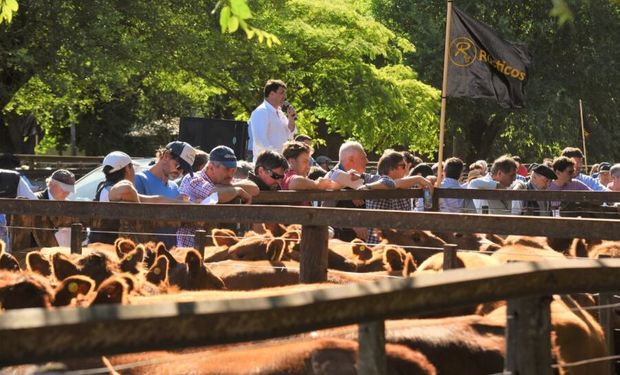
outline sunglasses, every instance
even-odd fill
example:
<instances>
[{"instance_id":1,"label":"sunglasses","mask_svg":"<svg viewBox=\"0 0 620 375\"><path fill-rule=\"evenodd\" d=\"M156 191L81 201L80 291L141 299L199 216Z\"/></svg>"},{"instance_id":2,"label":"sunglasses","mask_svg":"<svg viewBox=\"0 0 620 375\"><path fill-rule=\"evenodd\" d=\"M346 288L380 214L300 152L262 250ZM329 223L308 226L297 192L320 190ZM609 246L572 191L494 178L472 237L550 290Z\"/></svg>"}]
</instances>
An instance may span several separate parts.
<instances>
[{"instance_id":1,"label":"sunglasses","mask_svg":"<svg viewBox=\"0 0 620 375\"><path fill-rule=\"evenodd\" d=\"M171 159L174 161L175 161L176 166L175 167L178 171L183 172L180 159L177 157L173 156Z\"/></svg>"},{"instance_id":2,"label":"sunglasses","mask_svg":"<svg viewBox=\"0 0 620 375\"><path fill-rule=\"evenodd\" d=\"M267 173L268 171L270 177L275 180L279 180L284 178L286 176L278 174L275 172L271 170L267 170Z\"/></svg>"}]
</instances>

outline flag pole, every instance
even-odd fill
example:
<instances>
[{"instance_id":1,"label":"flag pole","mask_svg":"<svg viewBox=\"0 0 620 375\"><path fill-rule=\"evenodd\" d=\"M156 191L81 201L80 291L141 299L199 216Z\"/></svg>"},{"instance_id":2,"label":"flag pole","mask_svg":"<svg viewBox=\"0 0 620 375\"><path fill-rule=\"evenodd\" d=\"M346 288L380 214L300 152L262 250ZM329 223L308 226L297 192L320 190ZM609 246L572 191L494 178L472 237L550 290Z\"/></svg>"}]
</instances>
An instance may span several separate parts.
<instances>
[{"instance_id":1,"label":"flag pole","mask_svg":"<svg viewBox=\"0 0 620 375\"><path fill-rule=\"evenodd\" d=\"M451 23L452 11L452 0L447 0L447 10L444 53L443 80L442 84L441 99L440 126L439 139L438 162L437 179L436 186L440 187L443 177L443 156L445 125L446 103L448 76L448 66L450 42Z\"/></svg>"},{"instance_id":2,"label":"flag pole","mask_svg":"<svg viewBox=\"0 0 620 375\"><path fill-rule=\"evenodd\" d=\"M582 138L582 144L584 156L585 172L587 174L588 174L587 153L586 149L585 128L584 129L583 110L582 101L580 98L579 101L580 119Z\"/></svg>"}]
</instances>

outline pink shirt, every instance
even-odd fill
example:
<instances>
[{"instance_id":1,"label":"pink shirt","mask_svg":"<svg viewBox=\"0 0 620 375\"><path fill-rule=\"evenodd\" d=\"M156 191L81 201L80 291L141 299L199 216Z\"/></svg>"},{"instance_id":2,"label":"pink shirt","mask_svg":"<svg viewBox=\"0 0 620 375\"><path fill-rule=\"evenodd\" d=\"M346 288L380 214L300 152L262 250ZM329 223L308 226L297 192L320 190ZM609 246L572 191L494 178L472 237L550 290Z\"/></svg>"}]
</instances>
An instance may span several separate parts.
<instances>
[{"instance_id":1,"label":"pink shirt","mask_svg":"<svg viewBox=\"0 0 620 375\"><path fill-rule=\"evenodd\" d=\"M280 183L280 186L282 190L290 190L289 187L290 181L291 181L293 177L298 176L298 175L295 171L291 170L290 170L285 173L284 177ZM311 206L312 204L308 201L303 201L305 202L301 202L291 203L291 205Z\"/></svg>"}]
</instances>

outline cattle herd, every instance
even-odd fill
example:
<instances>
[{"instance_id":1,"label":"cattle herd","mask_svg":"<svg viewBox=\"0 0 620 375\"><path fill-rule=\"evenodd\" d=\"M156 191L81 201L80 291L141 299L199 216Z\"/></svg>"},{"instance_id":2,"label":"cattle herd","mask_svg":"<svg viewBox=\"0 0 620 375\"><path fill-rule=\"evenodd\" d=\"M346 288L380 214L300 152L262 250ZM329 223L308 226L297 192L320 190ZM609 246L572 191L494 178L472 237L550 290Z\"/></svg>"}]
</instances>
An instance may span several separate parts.
<instances>
[{"instance_id":1,"label":"cattle herd","mask_svg":"<svg viewBox=\"0 0 620 375\"><path fill-rule=\"evenodd\" d=\"M8 253L0 241L0 311L33 307L46 308L74 307L83 308L98 304L145 304L161 302L282 295L299 291L329 288L335 284L362 283L389 277L406 277L422 273L443 272L443 255L440 250L445 243L458 244L457 267L474 268L498 266L512 261L535 261L553 258L616 256L620 250L620 242L585 239L564 239L517 236L503 237L487 234L444 233L410 230L382 230L382 242L372 247L360 241L346 242L330 239L328 245L328 271L326 283L299 285L299 268L301 231L299 226L272 225L260 234L250 231L242 237L227 229L212 229L213 245L205 247L204 254L189 248L167 249L163 243L137 243L121 237L113 244L94 243L82 249L82 255L70 254L68 247L46 248ZM163 351L71 360L53 365L55 370L106 368L109 373L145 374L162 373L247 374L356 374L358 362L357 326L343 326L280 339L178 351ZM389 374L490 374L502 372L505 356L506 305L505 300L447 311L437 315L418 316L385 322L387 368ZM603 331L595 316L585 309L596 304L596 295L555 295L551 304L552 351L556 372L562 374L605 374L606 362L597 362L574 366L563 365L608 355ZM42 371L40 366L30 365L3 368L0 372L20 374Z\"/></svg>"}]
</instances>

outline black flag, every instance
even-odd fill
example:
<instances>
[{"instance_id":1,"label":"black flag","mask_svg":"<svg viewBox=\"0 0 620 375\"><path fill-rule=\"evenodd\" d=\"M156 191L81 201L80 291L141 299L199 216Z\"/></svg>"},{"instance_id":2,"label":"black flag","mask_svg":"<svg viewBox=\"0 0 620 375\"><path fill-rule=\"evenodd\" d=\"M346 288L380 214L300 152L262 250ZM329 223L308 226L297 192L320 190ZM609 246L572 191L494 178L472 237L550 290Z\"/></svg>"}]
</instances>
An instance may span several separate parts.
<instances>
[{"instance_id":1,"label":"black flag","mask_svg":"<svg viewBox=\"0 0 620 375\"><path fill-rule=\"evenodd\" d=\"M525 100L525 85L528 79L528 69L531 57L525 46L503 40L488 26L472 18L457 8L453 7L450 38L447 96L453 97L494 98L502 107L511 108L523 108Z\"/></svg>"}]
</instances>

